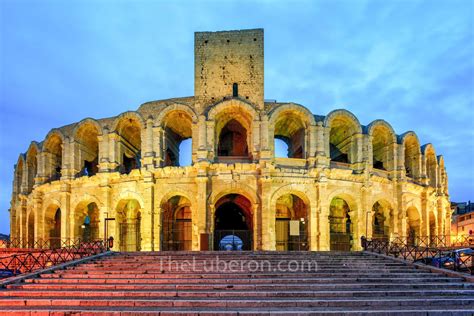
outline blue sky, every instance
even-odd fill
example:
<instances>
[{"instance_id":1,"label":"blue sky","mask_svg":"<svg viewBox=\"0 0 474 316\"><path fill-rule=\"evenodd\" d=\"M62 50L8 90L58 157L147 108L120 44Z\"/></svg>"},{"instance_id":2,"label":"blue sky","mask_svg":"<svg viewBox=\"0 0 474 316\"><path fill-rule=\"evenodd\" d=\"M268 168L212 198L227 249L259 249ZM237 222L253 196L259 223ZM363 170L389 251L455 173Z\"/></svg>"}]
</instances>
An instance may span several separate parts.
<instances>
[{"instance_id":1,"label":"blue sky","mask_svg":"<svg viewBox=\"0 0 474 316\"><path fill-rule=\"evenodd\" d=\"M433 143L437 154L445 155L451 199L455 201L474 200L474 1L468 1L271 1L252 2L248 1L177 1L172 4L155 1L24 1L2 0L0 7L0 232L9 232L8 213L14 166L20 152L25 152L32 140L42 141L50 129L91 117L98 118L113 116L127 110L133 110L146 101L193 95L193 32L255 28L265 28L265 98L301 103L316 114L325 115L335 108L345 108L353 112L364 125L380 117L391 123L397 134L414 129L422 143Z\"/></svg>"}]
</instances>

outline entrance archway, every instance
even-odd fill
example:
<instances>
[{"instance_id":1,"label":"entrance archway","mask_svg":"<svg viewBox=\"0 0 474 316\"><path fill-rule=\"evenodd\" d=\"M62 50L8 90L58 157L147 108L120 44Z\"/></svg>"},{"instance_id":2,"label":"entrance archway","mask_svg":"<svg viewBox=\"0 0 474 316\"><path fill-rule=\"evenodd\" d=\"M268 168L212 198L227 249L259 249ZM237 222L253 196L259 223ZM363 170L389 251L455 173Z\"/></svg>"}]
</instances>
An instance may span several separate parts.
<instances>
[{"instance_id":1,"label":"entrance archway","mask_svg":"<svg viewBox=\"0 0 474 316\"><path fill-rule=\"evenodd\" d=\"M238 120L232 119L225 125L221 131L219 136L218 151L218 156L229 156L244 157L248 157L249 153L248 151L247 136L247 131Z\"/></svg>"},{"instance_id":2,"label":"entrance archway","mask_svg":"<svg viewBox=\"0 0 474 316\"><path fill-rule=\"evenodd\" d=\"M192 219L191 204L189 200L182 196L174 196L162 204L162 234L163 232L162 241L162 250L167 251L187 250L191 250L192 244Z\"/></svg>"},{"instance_id":3,"label":"entrance archway","mask_svg":"<svg viewBox=\"0 0 474 316\"><path fill-rule=\"evenodd\" d=\"M393 230L391 213L392 211L391 206L386 202L382 201L378 201L373 205L372 210L373 215L372 222L372 238L379 238L388 239L390 238L390 234Z\"/></svg>"},{"instance_id":4,"label":"entrance archway","mask_svg":"<svg viewBox=\"0 0 474 316\"><path fill-rule=\"evenodd\" d=\"M251 206L251 202L244 196L237 194L229 194L219 199L215 206L214 227L214 250L225 250L231 247L231 250L252 250L252 240L253 224ZM232 241L229 247L228 242L226 243L228 240ZM225 245L224 248L220 248L221 245ZM223 243L220 242L225 239Z\"/></svg>"},{"instance_id":5,"label":"entrance archway","mask_svg":"<svg viewBox=\"0 0 474 316\"><path fill-rule=\"evenodd\" d=\"M45 215L46 224L46 232L49 237L50 248L61 248L61 209L56 205L52 205L47 208Z\"/></svg>"},{"instance_id":6,"label":"entrance archway","mask_svg":"<svg viewBox=\"0 0 474 316\"><path fill-rule=\"evenodd\" d=\"M31 210L28 216L28 248L34 248L35 246L35 234L34 230L35 226L35 215L33 210Z\"/></svg>"},{"instance_id":7,"label":"entrance archway","mask_svg":"<svg viewBox=\"0 0 474 316\"><path fill-rule=\"evenodd\" d=\"M307 232L308 224L307 211L308 207L301 198L293 194L285 194L278 199L276 203L275 231L276 233L276 250L280 251L297 250L308 250Z\"/></svg>"},{"instance_id":8,"label":"entrance archway","mask_svg":"<svg viewBox=\"0 0 474 316\"><path fill-rule=\"evenodd\" d=\"M410 245L415 245L417 244L417 240L419 236L420 228L421 224L420 223L420 216L418 210L414 207L410 207L407 211L407 224L406 226L407 230L406 234L407 238L407 243Z\"/></svg>"},{"instance_id":9,"label":"entrance archway","mask_svg":"<svg viewBox=\"0 0 474 316\"><path fill-rule=\"evenodd\" d=\"M352 232L353 230L352 225L352 221L350 217L350 209L348 203L344 199L337 197L332 199L330 206L330 213L329 217L330 229L330 251L350 251L352 247L353 239Z\"/></svg>"},{"instance_id":10,"label":"entrance archway","mask_svg":"<svg viewBox=\"0 0 474 316\"><path fill-rule=\"evenodd\" d=\"M119 225L119 241L120 251L141 251L141 218L140 205L138 201L134 199L129 199L127 200L122 200L118 203L116 213L116 220Z\"/></svg>"},{"instance_id":11,"label":"entrance archway","mask_svg":"<svg viewBox=\"0 0 474 316\"><path fill-rule=\"evenodd\" d=\"M78 205L75 210L75 223L77 223L75 227L74 236L81 239L86 242L98 240L99 238L99 228L100 226L99 209L95 202L89 203L85 202Z\"/></svg>"}]
</instances>

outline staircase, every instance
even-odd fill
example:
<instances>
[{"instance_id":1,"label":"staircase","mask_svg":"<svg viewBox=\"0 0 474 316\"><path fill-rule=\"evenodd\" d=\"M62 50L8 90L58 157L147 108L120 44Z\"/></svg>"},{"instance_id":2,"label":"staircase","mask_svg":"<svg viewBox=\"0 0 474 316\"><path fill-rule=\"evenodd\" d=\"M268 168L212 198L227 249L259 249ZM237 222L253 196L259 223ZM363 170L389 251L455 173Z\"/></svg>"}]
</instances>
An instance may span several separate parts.
<instances>
[{"instance_id":1,"label":"staircase","mask_svg":"<svg viewBox=\"0 0 474 316\"><path fill-rule=\"evenodd\" d=\"M170 315L185 314L202 315L323 314L327 315L382 314L429 315L474 315L474 284L463 282L462 278L448 277L420 270L396 261L360 252L141 252L137 253L118 253L93 261L27 280L23 283L9 285L4 289L0 289L0 314L33 315L33 311L51 315L71 314L106 315L149 314Z\"/></svg>"}]
</instances>

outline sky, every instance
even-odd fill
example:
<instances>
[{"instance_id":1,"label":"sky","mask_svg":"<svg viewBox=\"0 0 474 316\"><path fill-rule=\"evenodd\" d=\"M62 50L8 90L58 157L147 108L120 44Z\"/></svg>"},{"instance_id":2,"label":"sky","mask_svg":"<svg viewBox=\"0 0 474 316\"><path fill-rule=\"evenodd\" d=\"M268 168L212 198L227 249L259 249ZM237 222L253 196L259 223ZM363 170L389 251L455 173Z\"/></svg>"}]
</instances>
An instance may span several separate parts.
<instances>
[{"instance_id":1,"label":"sky","mask_svg":"<svg viewBox=\"0 0 474 316\"><path fill-rule=\"evenodd\" d=\"M193 48L194 32L258 28L265 29L265 98L298 103L308 107L314 114L325 115L336 108L344 108L355 114L364 126L379 118L387 120L398 134L414 129L422 144L433 143L437 155L444 155L449 179L449 189L452 201L474 200L474 1L355 1L175 1L171 3L156 1L43 1L1 0L0 9L0 233L9 233L9 210L14 166L20 153L25 152L32 140L42 141L50 129L78 121L87 117L100 118L114 116L128 110L135 110L146 101L193 95Z\"/></svg>"}]
</instances>

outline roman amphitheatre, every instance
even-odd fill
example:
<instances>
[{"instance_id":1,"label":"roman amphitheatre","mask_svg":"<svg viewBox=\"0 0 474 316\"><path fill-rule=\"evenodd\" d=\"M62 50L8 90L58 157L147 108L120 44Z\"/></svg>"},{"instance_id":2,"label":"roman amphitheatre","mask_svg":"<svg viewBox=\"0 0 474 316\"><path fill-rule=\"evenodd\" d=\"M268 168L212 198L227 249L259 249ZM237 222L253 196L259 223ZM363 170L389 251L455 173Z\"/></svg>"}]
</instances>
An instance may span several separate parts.
<instances>
[{"instance_id":1,"label":"roman amphitheatre","mask_svg":"<svg viewBox=\"0 0 474 316\"><path fill-rule=\"evenodd\" d=\"M451 218L447 176L443 158L432 144L421 144L414 131L397 133L386 120L377 119L364 125L349 111L341 109L315 114L307 108L312 106L264 99L264 38L262 29L221 32L200 32L195 34L195 59L194 96L147 102L130 111L105 119L86 118L70 125L54 128L41 140L32 142L18 158L14 171L13 193L11 200L11 237L32 248L37 240L93 240L114 237L113 250L128 251L191 250L219 250L230 237L242 250L297 250L302 251L361 250L360 237L391 239L449 235ZM182 142L190 142L192 163L186 166L179 166ZM285 143L287 156L275 156L275 142Z\"/></svg>"}]
</instances>

